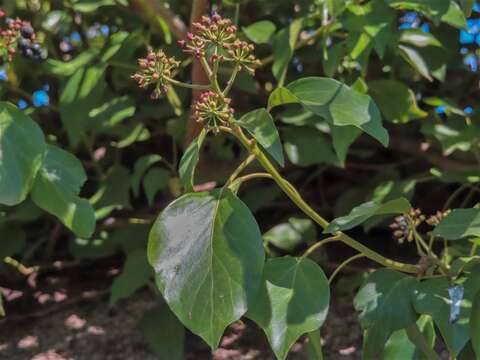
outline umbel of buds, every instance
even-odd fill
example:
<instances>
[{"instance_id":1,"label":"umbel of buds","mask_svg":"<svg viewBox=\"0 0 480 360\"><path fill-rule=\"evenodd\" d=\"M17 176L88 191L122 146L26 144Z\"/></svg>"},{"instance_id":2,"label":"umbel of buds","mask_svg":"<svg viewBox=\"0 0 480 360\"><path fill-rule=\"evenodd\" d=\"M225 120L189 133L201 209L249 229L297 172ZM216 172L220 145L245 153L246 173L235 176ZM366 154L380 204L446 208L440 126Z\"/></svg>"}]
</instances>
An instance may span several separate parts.
<instances>
[{"instance_id":1,"label":"umbel of buds","mask_svg":"<svg viewBox=\"0 0 480 360\"><path fill-rule=\"evenodd\" d=\"M192 110L193 118L198 122L204 122L210 126L214 131L218 131L218 126L225 124L229 121L234 112L233 108L230 107L231 99L223 97L212 91L206 91L201 94L199 98L194 104Z\"/></svg>"},{"instance_id":2,"label":"umbel of buds","mask_svg":"<svg viewBox=\"0 0 480 360\"><path fill-rule=\"evenodd\" d=\"M406 240L410 242L414 240L414 236L416 229L419 225L425 221L425 215L423 215L420 209L414 209L412 208L409 212L403 215L396 217L394 222L389 226L393 230L393 234L400 244Z\"/></svg>"},{"instance_id":3,"label":"umbel of buds","mask_svg":"<svg viewBox=\"0 0 480 360\"><path fill-rule=\"evenodd\" d=\"M131 77L137 81L140 87L145 88L151 85L155 86L152 96L155 99L168 90L168 86L175 74L181 62L175 60L173 57L170 58L166 56L162 50L155 52L150 49L146 57L146 58L139 59L138 62L140 70Z\"/></svg>"},{"instance_id":4,"label":"umbel of buds","mask_svg":"<svg viewBox=\"0 0 480 360\"><path fill-rule=\"evenodd\" d=\"M452 212L450 211L452 210L448 209L444 211L438 211L433 215L429 217L426 221L427 224L432 226L436 226L437 225L446 217Z\"/></svg>"},{"instance_id":5,"label":"umbel of buds","mask_svg":"<svg viewBox=\"0 0 480 360\"><path fill-rule=\"evenodd\" d=\"M212 17L203 16L201 22L192 23L193 32L188 33L186 39L178 42L184 52L198 58L206 57L209 53L208 63L225 62L232 62L236 64L240 70L244 69L248 72L253 75L255 67L262 63L253 55L254 45L238 40L236 34L237 28L229 19L225 19L215 13Z\"/></svg>"},{"instance_id":6,"label":"umbel of buds","mask_svg":"<svg viewBox=\"0 0 480 360\"><path fill-rule=\"evenodd\" d=\"M4 25L0 30L0 58L1 58L11 61L13 56L17 53L17 48L26 57L36 60L42 60L46 59L47 55L46 51L36 41L36 34L30 23L22 20L5 17L6 13L0 10L0 19L4 18Z\"/></svg>"}]
</instances>

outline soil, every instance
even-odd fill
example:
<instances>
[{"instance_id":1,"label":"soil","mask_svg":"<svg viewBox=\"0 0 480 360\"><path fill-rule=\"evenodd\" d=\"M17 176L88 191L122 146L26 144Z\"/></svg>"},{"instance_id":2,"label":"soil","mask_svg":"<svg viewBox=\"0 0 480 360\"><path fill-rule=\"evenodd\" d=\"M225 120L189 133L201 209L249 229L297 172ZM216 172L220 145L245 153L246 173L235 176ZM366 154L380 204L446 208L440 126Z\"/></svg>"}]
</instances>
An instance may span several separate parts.
<instances>
[{"instance_id":1,"label":"soil","mask_svg":"<svg viewBox=\"0 0 480 360\"><path fill-rule=\"evenodd\" d=\"M144 312L158 305L159 299L151 289L147 288L142 289L128 299L120 301L113 308L109 304L109 286L113 275L119 271L113 268L92 270L91 266L68 271L54 272L44 275L32 274L23 284L21 288L12 289L2 288L7 316L0 321L0 360L58 360L62 359L95 360L137 360L160 359L150 348L138 326ZM186 340L186 358L190 360L271 360L275 359L261 330L248 320L231 325L227 330L219 349L213 352L198 337L189 333ZM336 359L349 360L360 359L361 339L361 332L353 306L351 297L333 292L331 306L326 323L322 328L322 339L325 359ZM304 338L292 347L288 360L306 360ZM103 273L103 281L99 281L98 273Z\"/></svg>"}]
</instances>

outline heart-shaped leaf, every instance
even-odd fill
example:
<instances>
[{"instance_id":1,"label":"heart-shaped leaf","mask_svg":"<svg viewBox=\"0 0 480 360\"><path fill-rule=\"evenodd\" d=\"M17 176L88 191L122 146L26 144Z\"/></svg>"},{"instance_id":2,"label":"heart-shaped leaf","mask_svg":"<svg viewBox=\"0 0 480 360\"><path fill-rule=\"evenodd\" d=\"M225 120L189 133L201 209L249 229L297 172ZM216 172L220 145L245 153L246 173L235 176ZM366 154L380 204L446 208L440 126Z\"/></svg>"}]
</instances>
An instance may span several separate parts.
<instances>
[{"instance_id":1,"label":"heart-shaped leaf","mask_svg":"<svg viewBox=\"0 0 480 360\"><path fill-rule=\"evenodd\" d=\"M43 133L38 125L20 110L10 103L0 102L0 204L10 205L14 205L18 204L24 200L29 192L34 181L36 175L42 164L43 159L46 147Z\"/></svg>"},{"instance_id":2,"label":"heart-shaped leaf","mask_svg":"<svg viewBox=\"0 0 480 360\"><path fill-rule=\"evenodd\" d=\"M169 306L185 326L201 337L213 348L217 346L226 326L239 319L247 310L247 303L252 301L260 285L265 255L260 230L250 210L228 189L186 194L173 202L160 214L153 227L149 236L148 253L149 262L155 269L157 284Z\"/></svg>"},{"instance_id":3,"label":"heart-shaped leaf","mask_svg":"<svg viewBox=\"0 0 480 360\"><path fill-rule=\"evenodd\" d=\"M302 334L312 332L320 328L324 322L328 312L330 293L328 281L321 268L314 262L307 258L282 257L269 260L265 265L262 284L254 301L249 306L247 316L256 322L265 332L273 350L279 359L285 359L290 348Z\"/></svg>"}]
</instances>

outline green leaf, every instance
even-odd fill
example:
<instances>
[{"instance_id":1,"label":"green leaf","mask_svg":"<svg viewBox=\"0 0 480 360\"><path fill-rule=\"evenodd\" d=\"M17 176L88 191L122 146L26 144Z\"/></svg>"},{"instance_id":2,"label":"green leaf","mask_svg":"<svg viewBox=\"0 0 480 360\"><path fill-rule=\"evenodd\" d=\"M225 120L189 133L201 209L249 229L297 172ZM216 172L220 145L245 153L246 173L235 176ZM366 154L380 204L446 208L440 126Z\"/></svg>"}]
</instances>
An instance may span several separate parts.
<instances>
[{"instance_id":1,"label":"green leaf","mask_svg":"<svg viewBox=\"0 0 480 360\"><path fill-rule=\"evenodd\" d=\"M450 5L447 12L446 13L442 15L441 20L446 23L454 27L459 28L466 28L467 26L467 22L464 14L461 8L455 1L451 0L450 1Z\"/></svg>"},{"instance_id":2,"label":"green leaf","mask_svg":"<svg viewBox=\"0 0 480 360\"><path fill-rule=\"evenodd\" d=\"M160 358L158 359L179 360L184 360L185 336L185 331L183 326L178 320L165 303L160 306L149 310L145 312L140 323L140 328L144 337L146 338L150 346Z\"/></svg>"},{"instance_id":3,"label":"green leaf","mask_svg":"<svg viewBox=\"0 0 480 360\"><path fill-rule=\"evenodd\" d=\"M412 48L404 45L399 45L400 54L407 63L411 66L421 75L430 81L434 81L431 75L427 64L419 52Z\"/></svg>"},{"instance_id":4,"label":"green leaf","mask_svg":"<svg viewBox=\"0 0 480 360\"><path fill-rule=\"evenodd\" d=\"M309 219L298 218L290 217L287 222L279 224L267 231L263 236L264 240L274 245L278 248L287 251L293 251L299 244L313 242L316 238L317 235L314 223Z\"/></svg>"},{"instance_id":5,"label":"green leaf","mask_svg":"<svg viewBox=\"0 0 480 360\"><path fill-rule=\"evenodd\" d=\"M130 177L131 175L129 169L121 165L116 165L109 169L101 187L97 192L90 200L97 210L98 209L104 207L113 207L117 209L127 208L131 208L129 191L130 187Z\"/></svg>"},{"instance_id":6,"label":"green leaf","mask_svg":"<svg viewBox=\"0 0 480 360\"><path fill-rule=\"evenodd\" d=\"M432 18L438 22L441 16L447 12L449 8L450 4L450 0L384 0L387 4L397 9L419 11Z\"/></svg>"},{"instance_id":7,"label":"green leaf","mask_svg":"<svg viewBox=\"0 0 480 360\"><path fill-rule=\"evenodd\" d=\"M457 0L457 2L459 2L461 8L465 16L466 17L470 17L473 7L475 4L475 0Z\"/></svg>"},{"instance_id":8,"label":"green leaf","mask_svg":"<svg viewBox=\"0 0 480 360\"><path fill-rule=\"evenodd\" d=\"M413 294L416 284L415 278L395 271L390 269L379 269L368 276L364 284L355 297L354 302L355 309L360 312L359 317L362 327L367 330L367 335L364 341L364 353L363 355L365 359L374 359L381 355L385 345L391 335L394 331L402 329L416 322L417 318L411 302L410 294Z\"/></svg>"},{"instance_id":9,"label":"green leaf","mask_svg":"<svg viewBox=\"0 0 480 360\"><path fill-rule=\"evenodd\" d=\"M155 196L157 192L164 189L168 187L168 182L170 178L170 171L161 168L155 167L150 169L146 175L143 181L143 185L144 189L147 199L148 203L150 206L153 204Z\"/></svg>"},{"instance_id":10,"label":"green leaf","mask_svg":"<svg viewBox=\"0 0 480 360\"><path fill-rule=\"evenodd\" d=\"M226 327L244 315L247 310L247 304L252 301L260 285L260 278L263 268L265 255L260 231L254 217L246 206L228 188L209 192L186 194L173 202L160 214L153 227L149 236L148 253L149 262L155 269L157 285L172 310L185 326L205 340L212 348L216 347Z\"/></svg>"},{"instance_id":11,"label":"green leaf","mask_svg":"<svg viewBox=\"0 0 480 360\"><path fill-rule=\"evenodd\" d=\"M348 215L334 219L324 231L326 233L333 233L350 229L364 222L374 216L381 215L399 214L407 212L411 207L411 206L408 200L404 198L400 198L395 200L391 200L383 204L372 201L363 204L354 208Z\"/></svg>"},{"instance_id":12,"label":"green leaf","mask_svg":"<svg viewBox=\"0 0 480 360\"><path fill-rule=\"evenodd\" d=\"M205 139L207 132L203 129L197 138L196 137L188 147L182 157L180 161L179 168L179 175L182 183L186 192L193 192L195 169L199 160L199 156L200 150Z\"/></svg>"},{"instance_id":13,"label":"green leaf","mask_svg":"<svg viewBox=\"0 0 480 360\"><path fill-rule=\"evenodd\" d=\"M458 240L467 237L480 237L480 209L472 208L470 209L455 209L435 227L433 234L434 236L441 237L447 240Z\"/></svg>"},{"instance_id":14,"label":"green leaf","mask_svg":"<svg viewBox=\"0 0 480 360\"><path fill-rule=\"evenodd\" d=\"M89 13L93 12L98 11L99 8L105 6L114 6L116 1L112 0L73 0L72 3L73 8L78 12Z\"/></svg>"},{"instance_id":15,"label":"green leaf","mask_svg":"<svg viewBox=\"0 0 480 360\"><path fill-rule=\"evenodd\" d=\"M102 104L103 95L106 87L105 76L105 65L95 65L88 67L81 67L70 77L63 90L60 96L59 105L61 119L67 132L68 137L73 147L76 147L80 142L90 122L90 112Z\"/></svg>"},{"instance_id":16,"label":"green leaf","mask_svg":"<svg viewBox=\"0 0 480 360\"><path fill-rule=\"evenodd\" d=\"M294 103L298 103L299 102L297 97L290 92L287 88L283 87L279 87L274 90L269 96L268 103L268 109L270 109L276 106L281 105Z\"/></svg>"},{"instance_id":17,"label":"green leaf","mask_svg":"<svg viewBox=\"0 0 480 360\"><path fill-rule=\"evenodd\" d=\"M141 157L136 160L134 167L134 172L131 178L131 186L135 197L138 197L139 193L140 185L141 180L147 170L154 164L162 160L161 156L157 154L149 154Z\"/></svg>"},{"instance_id":18,"label":"green leaf","mask_svg":"<svg viewBox=\"0 0 480 360\"><path fill-rule=\"evenodd\" d=\"M284 145L285 151L290 161L294 164L300 166L307 166L324 163L331 164L336 164L337 160L331 146L331 142L324 134L312 127L288 127L284 132Z\"/></svg>"},{"instance_id":19,"label":"green leaf","mask_svg":"<svg viewBox=\"0 0 480 360\"><path fill-rule=\"evenodd\" d=\"M303 18L294 20L288 27L280 30L277 34L275 34L272 40L273 54L274 61L272 67L272 72L274 76L280 84L284 83L289 63L294 53L295 46L300 32L303 25Z\"/></svg>"},{"instance_id":20,"label":"green leaf","mask_svg":"<svg viewBox=\"0 0 480 360\"><path fill-rule=\"evenodd\" d=\"M469 323L471 306L474 296L480 289L479 272L475 270L464 283L464 297L460 304L460 312L458 320L453 323L450 320L450 314L452 303L447 290L453 286L446 278L429 279L418 284L413 295L413 303L416 311L421 314L430 315L439 329L445 343L452 356L457 356L470 339Z\"/></svg>"},{"instance_id":21,"label":"green leaf","mask_svg":"<svg viewBox=\"0 0 480 360\"><path fill-rule=\"evenodd\" d=\"M396 80L376 80L368 83L369 89L369 93L378 105L382 113L388 121L394 122L405 123L413 119L422 118L429 114L418 108L414 93L405 85L403 83Z\"/></svg>"},{"instance_id":22,"label":"green leaf","mask_svg":"<svg viewBox=\"0 0 480 360\"><path fill-rule=\"evenodd\" d=\"M435 46L441 47L443 45L435 37L432 33L428 32L428 33L420 29L406 29L401 32L400 39L401 42L416 46L418 47Z\"/></svg>"},{"instance_id":23,"label":"green leaf","mask_svg":"<svg viewBox=\"0 0 480 360\"><path fill-rule=\"evenodd\" d=\"M388 146L388 134L386 130L382 125L382 121L380 113L376 105L370 97L353 90L344 84L333 79L318 77L307 77L294 81L285 88L290 91L288 95L283 91L283 98L287 99L289 104L293 102L293 97L297 97L297 102L300 103L309 110L318 115L324 118L335 126L347 126L352 125L359 128L381 142L384 146ZM277 96L272 104L278 105L282 104Z\"/></svg>"},{"instance_id":24,"label":"green leaf","mask_svg":"<svg viewBox=\"0 0 480 360\"><path fill-rule=\"evenodd\" d=\"M153 277L153 271L147 260L147 255L145 249L139 249L127 254L127 258L121 274L115 278L112 284L110 302L113 306L118 300L131 296L136 290L146 285L151 277Z\"/></svg>"},{"instance_id":25,"label":"green leaf","mask_svg":"<svg viewBox=\"0 0 480 360\"><path fill-rule=\"evenodd\" d=\"M480 358L480 292L477 292L474 298L472 305L469 325L470 327L470 331L472 339L472 345L477 358Z\"/></svg>"},{"instance_id":26,"label":"green leaf","mask_svg":"<svg viewBox=\"0 0 480 360\"><path fill-rule=\"evenodd\" d=\"M135 102L128 96L121 97L115 98L101 105L100 107L93 109L89 112L89 116L91 119L92 128L105 131L113 128L127 118L132 116L135 112Z\"/></svg>"},{"instance_id":27,"label":"green leaf","mask_svg":"<svg viewBox=\"0 0 480 360\"><path fill-rule=\"evenodd\" d=\"M308 342L306 345L306 351L308 360L324 360L323 356L322 347L321 341L320 330L317 330L312 332L308 333Z\"/></svg>"},{"instance_id":28,"label":"green leaf","mask_svg":"<svg viewBox=\"0 0 480 360\"><path fill-rule=\"evenodd\" d=\"M48 145L45 159L33 186L31 194L33 200L36 205L58 218L62 223L79 237L88 238L93 234L96 220L93 208L87 200L78 197L81 187L86 180L86 174L80 161L73 155L55 146Z\"/></svg>"},{"instance_id":29,"label":"green leaf","mask_svg":"<svg viewBox=\"0 0 480 360\"><path fill-rule=\"evenodd\" d=\"M361 135L361 131L359 128L352 126L339 126L331 125L331 134L333 142L333 147L337 155L340 165L344 168L348 151L348 150L355 140Z\"/></svg>"},{"instance_id":30,"label":"green leaf","mask_svg":"<svg viewBox=\"0 0 480 360\"><path fill-rule=\"evenodd\" d=\"M20 203L25 199L31 188L34 182L35 177L42 164L46 147L44 136L39 126L25 114L12 104L5 102L0 102L0 204L10 205L15 205Z\"/></svg>"},{"instance_id":31,"label":"green leaf","mask_svg":"<svg viewBox=\"0 0 480 360\"><path fill-rule=\"evenodd\" d=\"M270 21L266 20L262 20L243 28L243 31L248 38L252 41L257 44L262 44L270 42L272 36L276 30L276 26Z\"/></svg>"},{"instance_id":32,"label":"green leaf","mask_svg":"<svg viewBox=\"0 0 480 360\"><path fill-rule=\"evenodd\" d=\"M321 327L327 316L330 298L330 291L328 281L321 268L314 262L307 258L294 258L289 256L268 260L264 269L262 283L254 302L250 303L247 316L258 324L265 332L272 348L278 359L285 359L291 346L296 342L301 335L317 330Z\"/></svg>"},{"instance_id":33,"label":"green leaf","mask_svg":"<svg viewBox=\"0 0 480 360\"><path fill-rule=\"evenodd\" d=\"M273 119L269 112L266 109L262 108L250 112L244 115L237 121L239 125L248 131L255 139L267 152L270 155L283 167L284 165L284 159L281 141Z\"/></svg>"}]
</instances>

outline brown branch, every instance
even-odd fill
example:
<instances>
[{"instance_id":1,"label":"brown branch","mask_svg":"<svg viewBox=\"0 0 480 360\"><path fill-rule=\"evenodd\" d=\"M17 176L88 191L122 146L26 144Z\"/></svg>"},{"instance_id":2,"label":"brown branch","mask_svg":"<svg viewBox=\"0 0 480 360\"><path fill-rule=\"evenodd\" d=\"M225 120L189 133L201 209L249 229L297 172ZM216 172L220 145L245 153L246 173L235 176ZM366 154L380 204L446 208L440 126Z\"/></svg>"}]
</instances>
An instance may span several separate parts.
<instances>
[{"instance_id":1,"label":"brown branch","mask_svg":"<svg viewBox=\"0 0 480 360\"><path fill-rule=\"evenodd\" d=\"M174 13L162 5L159 1L153 0L129 0L130 6L143 18L151 25L155 32L163 34L163 30L158 18L159 17L165 21L174 37L177 39L182 39L187 36L188 29L184 22Z\"/></svg>"},{"instance_id":2,"label":"brown branch","mask_svg":"<svg viewBox=\"0 0 480 360\"><path fill-rule=\"evenodd\" d=\"M191 24L200 20L202 15L206 14L208 12L209 4L209 0L193 0L190 21ZM190 117L187 122L185 139L184 142L185 149L199 134L201 130L202 125ZM192 83L199 84L208 84L209 82L208 78L200 63L197 59L194 59L192 65ZM192 104L199 98L201 91L197 90L193 90L192 95Z\"/></svg>"}]
</instances>

